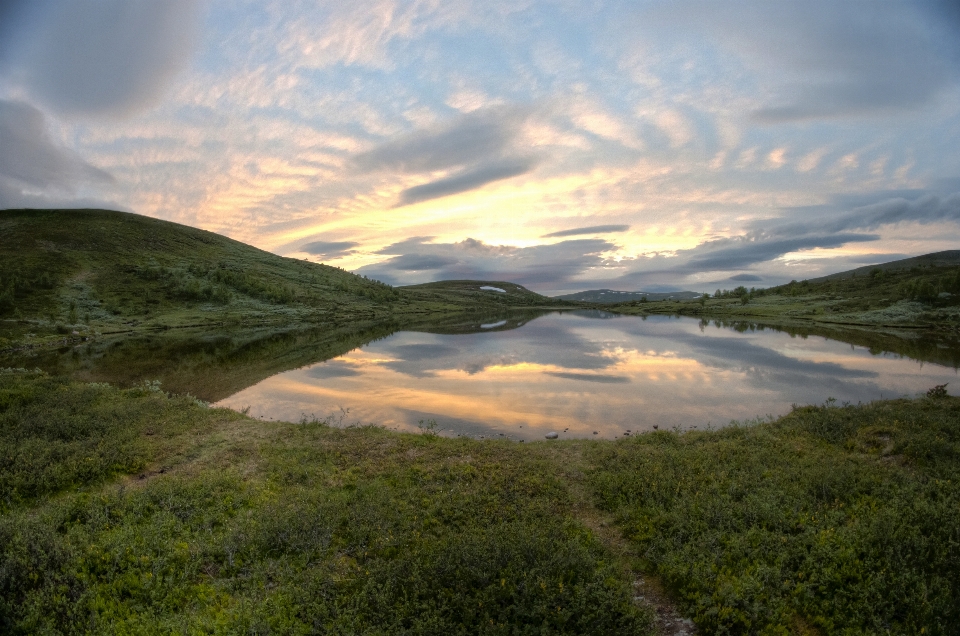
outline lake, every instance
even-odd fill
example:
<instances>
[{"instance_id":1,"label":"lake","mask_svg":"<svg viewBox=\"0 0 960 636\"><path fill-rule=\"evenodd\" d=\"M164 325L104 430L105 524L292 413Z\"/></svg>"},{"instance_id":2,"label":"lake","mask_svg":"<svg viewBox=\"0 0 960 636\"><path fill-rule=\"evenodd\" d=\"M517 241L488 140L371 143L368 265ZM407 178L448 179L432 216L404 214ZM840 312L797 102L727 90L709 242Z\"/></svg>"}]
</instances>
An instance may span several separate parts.
<instances>
[{"instance_id":1,"label":"lake","mask_svg":"<svg viewBox=\"0 0 960 636\"><path fill-rule=\"evenodd\" d=\"M686 318L652 316L645 319L595 311L576 311L481 322L462 332L399 331L350 350L338 356L273 375L218 401L217 405L242 410L257 418L293 421L315 418L342 425L375 423L395 430L414 431L430 428L444 435L532 440L554 430L562 437L613 438L654 429L722 427L732 421L787 414L792 405L820 404L831 398L838 404L914 395L941 383L957 389L957 365L924 362L903 355L813 335L802 337L743 323L728 326ZM926 349L902 340L890 350L917 348L931 359L957 360L955 349L941 355L944 344L929 344Z\"/></svg>"}]
</instances>

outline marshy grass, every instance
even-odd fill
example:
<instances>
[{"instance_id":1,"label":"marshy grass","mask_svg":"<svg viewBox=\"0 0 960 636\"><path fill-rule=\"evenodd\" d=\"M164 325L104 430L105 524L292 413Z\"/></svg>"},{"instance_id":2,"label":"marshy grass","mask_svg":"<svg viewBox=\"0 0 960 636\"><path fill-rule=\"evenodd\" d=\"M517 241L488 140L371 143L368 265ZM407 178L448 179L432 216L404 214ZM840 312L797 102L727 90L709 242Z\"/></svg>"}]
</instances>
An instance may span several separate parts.
<instances>
[{"instance_id":1,"label":"marshy grass","mask_svg":"<svg viewBox=\"0 0 960 636\"><path fill-rule=\"evenodd\" d=\"M146 386L123 390L20 371L0 373L0 480L5 506L0 517L0 632L25 633L633 634L654 634L653 610L632 598L636 576L656 577L705 634L837 633L953 634L960 623L960 400L948 396L886 401L863 405L803 407L777 420L704 432L643 434L615 442L580 440L524 444L393 433L377 427L336 428L315 420L293 423L262 422Z\"/></svg>"}]
</instances>

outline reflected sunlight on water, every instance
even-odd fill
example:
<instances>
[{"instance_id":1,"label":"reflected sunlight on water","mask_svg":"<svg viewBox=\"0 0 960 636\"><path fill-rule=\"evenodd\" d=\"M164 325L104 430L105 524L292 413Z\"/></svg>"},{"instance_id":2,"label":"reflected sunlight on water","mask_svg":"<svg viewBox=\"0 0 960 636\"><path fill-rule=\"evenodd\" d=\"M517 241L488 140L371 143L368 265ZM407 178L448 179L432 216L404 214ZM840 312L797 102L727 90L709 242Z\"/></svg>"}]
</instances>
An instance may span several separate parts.
<instances>
[{"instance_id":1,"label":"reflected sunlight on water","mask_svg":"<svg viewBox=\"0 0 960 636\"><path fill-rule=\"evenodd\" d=\"M249 406L251 416L297 422L304 416L322 418L347 412L341 424L376 424L400 430L418 430L419 423L434 420L445 435L498 436L524 440L541 439L548 430L571 436L609 438L654 428L722 427L731 421L787 413L792 404L823 403L828 397L852 403L913 394L956 379L956 370L889 354L873 355L866 349L819 337L797 338L772 330L743 331L702 325L696 320L665 317L638 318L590 312L545 314L516 329L466 334L400 332L327 361L274 375L217 403L238 410Z\"/></svg>"}]
</instances>

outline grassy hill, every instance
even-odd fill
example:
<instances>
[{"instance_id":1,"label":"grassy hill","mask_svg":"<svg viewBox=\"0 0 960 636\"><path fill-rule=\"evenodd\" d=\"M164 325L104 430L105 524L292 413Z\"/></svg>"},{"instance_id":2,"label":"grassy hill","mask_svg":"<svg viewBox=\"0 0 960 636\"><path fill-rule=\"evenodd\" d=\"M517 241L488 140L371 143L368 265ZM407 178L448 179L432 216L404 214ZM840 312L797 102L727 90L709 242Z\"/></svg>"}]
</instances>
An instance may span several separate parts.
<instances>
[{"instance_id":1,"label":"grassy hill","mask_svg":"<svg viewBox=\"0 0 960 636\"><path fill-rule=\"evenodd\" d=\"M40 317L68 325L85 325L106 329L145 324L175 325L224 319L291 315L349 308L368 310L399 299L399 293L390 287L329 266L284 258L210 232L133 214L100 210L0 210L0 311L3 317Z\"/></svg>"},{"instance_id":2,"label":"grassy hill","mask_svg":"<svg viewBox=\"0 0 960 636\"><path fill-rule=\"evenodd\" d=\"M518 284L501 281L449 280L406 286L398 288L404 298L421 305L421 312L452 306L464 307L473 312L489 312L498 308L564 307L567 303L535 293Z\"/></svg>"},{"instance_id":3,"label":"grassy hill","mask_svg":"<svg viewBox=\"0 0 960 636\"><path fill-rule=\"evenodd\" d=\"M685 291L675 292L646 292L640 291L634 292L618 291L605 289L590 290L557 296L558 299L577 302L600 303L619 303L635 301L639 301L645 298L649 301L695 299L701 295L696 292Z\"/></svg>"},{"instance_id":4,"label":"grassy hill","mask_svg":"<svg viewBox=\"0 0 960 636\"><path fill-rule=\"evenodd\" d=\"M736 317L786 325L814 324L879 329L915 329L956 331L960 326L960 251L945 251L842 272L823 277L762 289L739 287L732 290L719 290L711 296L694 300L639 303L635 302L616 305L614 310L626 313L675 313L705 317Z\"/></svg>"},{"instance_id":5,"label":"grassy hill","mask_svg":"<svg viewBox=\"0 0 960 636\"><path fill-rule=\"evenodd\" d=\"M889 274L912 270L916 271L926 268L952 268L960 267L960 250L947 250L914 257L907 258L874 265L870 265L809 280L808 282L814 284L829 281L873 275L875 269Z\"/></svg>"},{"instance_id":6,"label":"grassy hill","mask_svg":"<svg viewBox=\"0 0 960 636\"><path fill-rule=\"evenodd\" d=\"M278 256L211 232L133 214L101 210L0 210L0 337L9 342L31 342L52 335L67 336L191 326L327 323L342 325L397 316L418 317L439 312L490 311L502 308L556 303L513 284L497 283L505 293L478 291L483 282L458 281L399 289L326 265Z\"/></svg>"}]
</instances>

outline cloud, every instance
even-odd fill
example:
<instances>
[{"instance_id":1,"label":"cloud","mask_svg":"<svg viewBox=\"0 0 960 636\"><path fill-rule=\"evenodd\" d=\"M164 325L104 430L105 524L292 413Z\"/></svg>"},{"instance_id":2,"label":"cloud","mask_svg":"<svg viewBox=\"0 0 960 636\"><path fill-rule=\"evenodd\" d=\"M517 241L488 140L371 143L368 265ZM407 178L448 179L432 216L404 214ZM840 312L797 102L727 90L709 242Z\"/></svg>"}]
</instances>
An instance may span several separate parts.
<instances>
[{"instance_id":1,"label":"cloud","mask_svg":"<svg viewBox=\"0 0 960 636\"><path fill-rule=\"evenodd\" d=\"M612 233L623 232L630 229L630 225L599 225L586 227L576 228L549 233L541 236L541 238L553 238L591 234Z\"/></svg>"},{"instance_id":2,"label":"cloud","mask_svg":"<svg viewBox=\"0 0 960 636\"><path fill-rule=\"evenodd\" d=\"M22 102L0 100L0 207L32 206L58 200L64 195L72 193L78 185L85 183L113 183L113 178L110 174L87 163L73 152L54 143L49 134L46 121L42 113L34 107Z\"/></svg>"},{"instance_id":3,"label":"cloud","mask_svg":"<svg viewBox=\"0 0 960 636\"><path fill-rule=\"evenodd\" d=\"M852 228L873 229L903 222L914 222L925 224L946 220L953 221L960 220L960 193L954 193L945 197L929 194L912 201L902 198L890 199L855 209L848 214L834 222L833 227L841 229Z\"/></svg>"},{"instance_id":4,"label":"cloud","mask_svg":"<svg viewBox=\"0 0 960 636\"><path fill-rule=\"evenodd\" d=\"M421 130L386 143L355 157L356 164L362 171L375 171L384 170L393 172L418 173L486 163L514 154L513 147L522 126L528 115L528 111L520 108L497 107L475 111L442 126Z\"/></svg>"},{"instance_id":5,"label":"cloud","mask_svg":"<svg viewBox=\"0 0 960 636\"><path fill-rule=\"evenodd\" d=\"M154 0L147 2L130 2L126 0L100 0L93 2L78 0L49 0L29 9L4 9L14 22L7 30L18 32L14 43L0 50L0 63L30 95L58 113L73 115L126 115L154 103L163 93L173 76L186 65L194 46L199 9L197 0Z\"/></svg>"},{"instance_id":6,"label":"cloud","mask_svg":"<svg viewBox=\"0 0 960 636\"><path fill-rule=\"evenodd\" d=\"M545 372L546 375L566 379L599 383L618 384L630 383L631 379L626 376L621 376L609 374L592 374L565 372Z\"/></svg>"},{"instance_id":7,"label":"cloud","mask_svg":"<svg viewBox=\"0 0 960 636\"><path fill-rule=\"evenodd\" d=\"M907 222L926 224L945 221L960 222L960 192L945 194L934 193L922 190L910 190L836 197L832 204L800 208L785 208L779 221L766 220L752 224L759 231L778 236L793 236L817 232L843 232L853 230L876 230L886 226ZM794 220L802 214L803 220Z\"/></svg>"},{"instance_id":8,"label":"cloud","mask_svg":"<svg viewBox=\"0 0 960 636\"><path fill-rule=\"evenodd\" d=\"M802 120L888 113L920 108L956 81L957 32L946 24L944 3L928 3L905 0L876 3L866 10L863 5L825 0L796 0L777 2L754 0L738 3L736 12L725 4L708 0L686 0L654 11L658 24L667 23L704 32L761 72L768 92L775 95L767 105L753 111L754 121L770 124Z\"/></svg>"},{"instance_id":9,"label":"cloud","mask_svg":"<svg viewBox=\"0 0 960 636\"><path fill-rule=\"evenodd\" d=\"M359 376L360 372L348 364L340 360L331 360L315 366L307 370L306 373L309 377L320 379L327 379Z\"/></svg>"},{"instance_id":10,"label":"cloud","mask_svg":"<svg viewBox=\"0 0 960 636\"><path fill-rule=\"evenodd\" d=\"M300 249L305 252L330 260L351 254L355 252L354 248L359 246L359 243L350 241L315 241L301 245Z\"/></svg>"},{"instance_id":11,"label":"cloud","mask_svg":"<svg viewBox=\"0 0 960 636\"><path fill-rule=\"evenodd\" d=\"M473 190L494 182L507 179L527 173L534 167L534 162L529 160L509 161L485 166L425 184L412 187L402 191L398 202L395 207L400 207L438 198Z\"/></svg>"},{"instance_id":12,"label":"cloud","mask_svg":"<svg viewBox=\"0 0 960 636\"><path fill-rule=\"evenodd\" d=\"M486 280L505 280L538 287L563 285L591 268L601 266L604 261L601 254L614 248L613 244L600 239L577 239L553 244L524 247L492 245L470 238L456 243L431 243L429 237L414 237L380 249L379 254L392 255L386 261L358 268L358 272L392 284L412 284L437 280L469 279Z\"/></svg>"},{"instance_id":13,"label":"cloud","mask_svg":"<svg viewBox=\"0 0 960 636\"><path fill-rule=\"evenodd\" d=\"M642 286L648 290L652 281L676 279L700 273L749 269L795 252L816 249L830 249L853 243L864 243L882 240L877 230L902 223L930 224L940 222L960 222L960 192L948 193L913 189L837 196L831 204L784 209L780 218L753 221L744 235L706 241L690 249L677 251L673 256L658 255L635 259L633 269L613 281L605 280L601 285ZM844 265L855 266L860 263L856 257L832 258L833 271L842 270ZM874 263L895 260L907 255L891 254L869 254L864 262ZM740 282L770 280L751 273L740 273L727 280ZM955 187L957 183L949 182L946 186Z\"/></svg>"},{"instance_id":14,"label":"cloud","mask_svg":"<svg viewBox=\"0 0 960 636\"><path fill-rule=\"evenodd\" d=\"M759 345L750 343L734 337L706 338L689 333L678 333L671 338L677 341L682 342L698 353L698 359L702 362L721 369L734 369L748 372L753 371L777 374L781 376L811 378L830 378L834 380L875 378L879 376L878 372L852 368L848 368L833 362L820 362L793 358L772 349Z\"/></svg>"},{"instance_id":15,"label":"cloud","mask_svg":"<svg viewBox=\"0 0 960 636\"><path fill-rule=\"evenodd\" d=\"M459 264L458 259L434 254L403 254L390 259L390 264L392 268L400 271L421 271L438 270Z\"/></svg>"},{"instance_id":16,"label":"cloud","mask_svg":"<svg viewBox=\"0 0 960 636\"><path fill-rule=\"evenodd\" d=\"M530 108L499 106L474 111L441 125L420 130L388 142L354 157L354 165L362 172L384 172L391 176L399 173L432 175L435 171L445 171L454 173L402 191L395 208L473 190L494 182L528 173L537 165L536 159L518 145L523 126L530 114Z\"/></svg>"},{"instance_id":17,"label":"cloud","mask_svg":"<svg viewBox=\"0 0 960 636\"><path fill-rule=\"evenodd\" d=\"M675 271L693 272L742 269L758 263L769 261L793 252L818 248L829 248L838 247L851 242L866 242L878 240L879 236L871 234L862 234L849 233L843 234L816 235L774 240L761 236L748 236L707 242L691 250L683 250L679 256L687 263L671 269Z\"/></svg>"},{"instance_id":18,"label":"cloud","mask_svg":"<svg viewBox=\"0 0 960 636\"><path fill-rule=\"evenodd\" d=\"M387 351L399 359L406 361L413 361L436 360L443 358L452 358L457 356L461 352L460 348L452 345L432 343L417 343L413 344L403 344L397 345L387 348Z\"/></svg>"}]
</instances>

